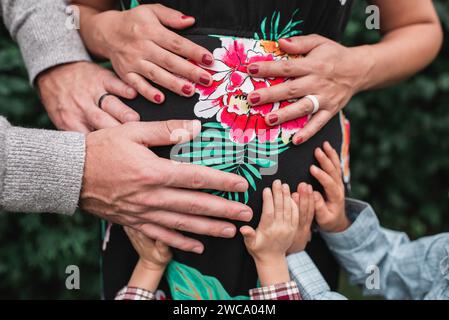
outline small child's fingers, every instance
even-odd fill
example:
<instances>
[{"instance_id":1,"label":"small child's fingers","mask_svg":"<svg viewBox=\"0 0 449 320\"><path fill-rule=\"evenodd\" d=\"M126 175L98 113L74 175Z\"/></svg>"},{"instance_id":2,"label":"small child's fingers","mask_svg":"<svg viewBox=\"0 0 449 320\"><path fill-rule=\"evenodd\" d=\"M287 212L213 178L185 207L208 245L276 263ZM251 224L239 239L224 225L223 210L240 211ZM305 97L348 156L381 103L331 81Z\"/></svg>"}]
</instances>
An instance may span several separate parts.
<instances>
[{"instance_id":1,"label":"small child's fingers","mask_svg":"<svg viewBox=\"0 0 449 320\"><path fill-rule=\"evenodd\" d=\"M309 198L307 194L307 184L302 184L298 186L299 200L299 225L303 227L305 223L307 218L307 214Z\"/></svg>"},{"instance_id":2,"label":"small child's fingers","mask_svg":"<svg viewBox=\"0 0 449 320\"><path fill-rule=\"evenodd\" d=\"M335 180L341 179L340 173L341 169L336 169L333 163L326 153L320 148L316 148L314 153L315 157L318 161L322 170L332 177Z\"/></svg>"},{"instance_id":3,"label":"small child's fingers","mask_svg":"<svg viewBox=\"0 0 449 320\"><path fill-rule=\"evenodd\" d=\"M323 217L328 214L328 212L326 204L323 197L320 192L314 191L313 194L315 210L315 214L319 217Z\"/></svg>"},{"instance_id":4,"label":"small child's fingers","mask_svg":"<svg viewBox=\"0 0 449 320\"><path fill-rule=\"evenodd\" d=\"M275 180L273 183L272 188L274 203L274 219L277 219L279 215L283 214L283 199L282 184L280 180Z\"/></svg>"},{"instance_id":5,"label":"small child's fingers","mask_svg":"<svg viewBox=\"0 0 449 320\"><path fill-rule=\"evenodd\" d=\"M137 237L137 231L130 227L126 226L123 227L123 228L128 237L131 241L135 241Z\"/></svg>"},{"instance_id":6,"label":"small child's fingers","mask_svg":"<svg viewBox=\"0 0 449 320\"><path fill-rule=\"evenodd\" d=\"M292 225L295 230L298 228L299 222L299 209L296 201L292 195L291 202L292 212L291 219L291 223ZM296 195L297 196L298 196L297 192ZM299 197L298 200L299 202Z\"/></svg>"},{"instance_id":7,"label":"small child's fingers","mask_svg":"<svg viewBox=\"0 0 449 320\"><path fill-rule=\"evenodd\" d=\"M248 247L252 247L254 243L256 235L256 232L252 227L248 226L242 226L240 229L240 231L242 235L244 238L245 245Z\"/></svg>"},{"instance_id":8,"label":"small child's fingers","mask_svg":"<svg viewBox=\"0 0 449 320\"><path fill-rule=\"evenodd\" d=\"M334 166L338 172L340 177L341 177L341 167L340 158L336 151L331 145L330 143L326 141L323 146L323 148L325 152L332 162Z\"/></svg>"},{"instance_id":9,"label":"small child's fingers","mask_svg":"<svg viewBox=\"0 0 449 320\"><path fill-rule=\"evenodd\" d=\"M291 209L292 211L291 202L291 196L290 189L288 184L284 184L282 185L283 199L283 213L281 217L280 216L281 221L287 222L290 223L291 221Z\"/></svg>"},{"instance_id":10,"label":"small child's fingers","mask_svg":"<svg viewBox=\"0 0 449 320\"><path fill-rule=\"evenodd\" d=\"M339 186L330 175L318 167L314 165L312 165L310 169L310 173L318 180L323 187L325 191L327 198L331 201L337 201L340 199L338 198L339 192Z\"/></svg>"},{"instance_id":11,"label":"small child's fingers","mask_svg":"<svg viewBox=\"0 0 449 320\"><path fill-rule=\"evenodd\" d=\"M156 248L162 253L165 254L170 252L170 248L166 244L159 240L156 240L155 243Z\"/></svg>"},{"instance_id":12,"label":"small child's fingers","mask_svg":"<svg viewBox=\"0 0 449 320\"><path fill-rule=\"evenodd\" d=\"M305 223L308 230L310 228L313 221L315 210L315 204L313 192L314 192L312 187L310 184L308 187L308 198L309 196L308 208L307 212L306 221Z\"/></svg>"},{"instance_id":13,"label":"small child's fingers","mask_svg":"<svg viewBox=\"0 0 449 320\"><path fill-rule=\"evenodd\" d=\"M292 192L292 198L294 201L297 207L299 208L299 194L298 192L294 192L293 194Z\"/></svg>"},{"instance_id":14,"label":"small child's fingers","mask_svg":"<svg viewBox=\"0 0 449 320\"><path fill-rule=\"evenodd\" d=\"M263 196L262 213L260 223L261 226L270 225L272 222L274 218L274 203L273 196L272 192L270 188L265 188L263 191Z\"/></svg>"}]
</instances>

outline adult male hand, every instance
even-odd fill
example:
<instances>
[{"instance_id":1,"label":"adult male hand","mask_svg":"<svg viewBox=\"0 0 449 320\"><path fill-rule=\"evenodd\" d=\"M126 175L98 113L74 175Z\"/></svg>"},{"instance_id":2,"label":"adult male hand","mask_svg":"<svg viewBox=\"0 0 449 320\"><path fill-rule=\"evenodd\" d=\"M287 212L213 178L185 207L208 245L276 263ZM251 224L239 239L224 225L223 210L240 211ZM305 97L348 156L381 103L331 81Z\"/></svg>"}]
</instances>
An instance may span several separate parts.
<instances>
[{"instance_id":1,"label":"adult male hand","mask_svg":"<svg viewBox=\"0 0 449 320\"><path fill-rule=\"evenodd\" d=\"M107 128L131 121L138 121L140 118L138 114L119 100L116 96L132 99L137 95L136 91L124 83L112 72L91 62L84 61L58 65L45 71L38 76L37 82L42 102L51 120L58 129L86 133L98 129ZM97 105L101 96L106 93L112 94L104 98L101 107Z\"/></svg>"},{"instance_id":2,"label":"adult male hand","mask_svg":"<svg viewBox=\"0 0 449 320\"><path fill-rule=\"evenodd\" d=\"M212 189L235 192L244 192L248 187L247 181L241 177L209 168L190 164L183 164L167 159L160 158L147 148L189 141L201 131L200 121L171 120L166 122L138 122L125 124L118 127L101 130L88 134L86 141L86 158L83 185L80 198L80 204L82 208L106 220L131 227L143 233L154 240L160 240L168 245L182 250L200 253L204 250L203 243L184 236L176 230L219 237L234 237L237 228L231 223L211 218L222 218L249 221L252 217L252 211L248 206L199 191L196 189Z\"/></svg>"}]
</instances>

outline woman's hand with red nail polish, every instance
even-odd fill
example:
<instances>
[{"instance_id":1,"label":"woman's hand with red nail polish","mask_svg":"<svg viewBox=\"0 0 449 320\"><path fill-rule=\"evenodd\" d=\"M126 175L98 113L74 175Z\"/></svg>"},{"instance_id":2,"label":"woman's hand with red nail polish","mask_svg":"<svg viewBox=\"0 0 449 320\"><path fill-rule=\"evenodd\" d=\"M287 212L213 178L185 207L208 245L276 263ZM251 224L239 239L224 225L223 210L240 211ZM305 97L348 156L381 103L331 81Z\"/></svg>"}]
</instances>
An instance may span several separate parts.
<instances>
[{"instance_id":1,"label":"woman's hand with red nail polish","mask_svg":"<svg viewBox=\"0 0 449 320\"><path fill-rule=\"evenodd\" d=\"M192 96L194 92L191 82L199 83L203 86L209 86L212 82L211 75L203 70L199 65L211 65L214 61L213 56L209 51L172 31L168 28L180 30L190 27L195 23L194 17L185 15L180 12L159 4L140 5L130 10L122 11L109 10L104 12L84 5L86 1L79 0L81 23L80 33L90 52L97 56L109 59L120 78L135 89L147 99L155 103L162 103L164 96L162 92L150 84L149 81L155 83L176 93L183 96ZM197 65L189 62L194 61ZM192 89L187 90L186 86Z\"/></svg>"},{"instance_id":2,"label":"woman's hand with red nail polish","mask_svg":"<svg viewBox=\"0 0 449 320\"><path fill-rule=\"evenodd\" d=\"M289 55L289 59L285 59L277 61L259 61L247 66L248 74L258 78L270 78L275 77L288 78L289 80L273 86L256 90L248 95L248 100L252 106L256 106L284 101L293 101L293 102L266 115L265 120L267 125L273 126L310 115L308 122L300 131L296 133L293 139L293 144L300 144L306 141L314 135L336 115L348 102L352 96L360 90L362 82L370 67L370 62L356 50L344 46L324 37L316 35L310 35L279 40L279 48ZM319 111L312 115L314 106L312 99L304 98L308 95L315 95L319 102ZM355 64L358 68L352 68Z\"/></svg>"}]
</instances>

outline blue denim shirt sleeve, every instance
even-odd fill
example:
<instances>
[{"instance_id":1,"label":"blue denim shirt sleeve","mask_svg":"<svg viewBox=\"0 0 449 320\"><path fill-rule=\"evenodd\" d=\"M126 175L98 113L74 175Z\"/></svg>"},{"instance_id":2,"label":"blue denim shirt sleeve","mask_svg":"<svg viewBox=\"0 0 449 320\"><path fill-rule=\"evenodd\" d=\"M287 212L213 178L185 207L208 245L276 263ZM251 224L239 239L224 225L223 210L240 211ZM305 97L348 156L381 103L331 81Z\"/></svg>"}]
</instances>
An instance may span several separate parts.
<instances>
[{"instance_id":1,"label":"blue denim shirt sleeve","mask_svg":"<svg viewBox=\"0 0 449 320\"><path fill-rule=\"evenodd\" d=\"M321 231L322 236L341 265L347 272L351 282L363 286L365 295L381 295L388 299L423 299L431 289L437 277L441 277L440 262L446 254L445 250L448 242L448 234L442 234L411 241L405 233L389 230L381 227L373 209L369 204L357 200L347 199L346 204L347 215L354 222L346 231L339 233L328 233Z\"/></svg>"}]
</instances>

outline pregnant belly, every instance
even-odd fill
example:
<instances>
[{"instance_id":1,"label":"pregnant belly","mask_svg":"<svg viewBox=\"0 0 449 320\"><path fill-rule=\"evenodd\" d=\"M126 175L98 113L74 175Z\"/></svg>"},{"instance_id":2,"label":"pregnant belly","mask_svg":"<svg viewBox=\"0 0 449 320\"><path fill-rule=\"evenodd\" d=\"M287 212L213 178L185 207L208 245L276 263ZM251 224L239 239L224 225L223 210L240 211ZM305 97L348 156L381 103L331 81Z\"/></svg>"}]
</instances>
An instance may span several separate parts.
<instances>
[{"instance_id":1,"label":"pregnant belly","mask_svg":"<svg viewBox=\"0 0 449 320\"><path fill-rule=\"evenodd\" d=\"M229 199L246 203L253 209L254 219L249 223L254 227L258 226L261 210L262 189L271 185L275 179L280 179L294 189L301 180L310 183L319 191L320 187L310 176L308 169L314 162L313 151L325 141L329 141L337 150L347 150L343 143L345 139L345 121L342 115L335 116L320 132L307 142L300 146L294 146L291 142L291 137L307 123L307 117L295 120L276 127L268 127L264 121L264 116L272 110L284 107L292 102L285 101L252 108L248 106L246 99L247 94L255 89L274 85L289 80L284 78L268 79L252 79L246 72L246 64L253 61L265 61L297 58L284 55L277 48L274 42L225 37L207 36L188 36L192 40L213 52L216 60L213 67L208 70L214 79L213 85L209 88L197 86L195 95L190 98L181 97L160 88L167 97L163 105L155 105L141 97L126 103L140 114L143 121L154 121L174 119L199 119L203 125L201 134L195 141L179 146L152 149L161 157L208 166L245 177L249 181L250 189L245 193L229 193L212 190L206 191ZM201 255L174 251L174 262L169 266L164 283L166 294L176 299L211 299L246 298L248 290L257 286L257 273L253 262L244 245L242 237L238 235L232 239L213 238L188 234L205 243L205 252ZM335 283L337 269L334 261L317 234L314 234L312 242L308 249L315 261L331 282Z\"/></svg>"}]
</instances>

